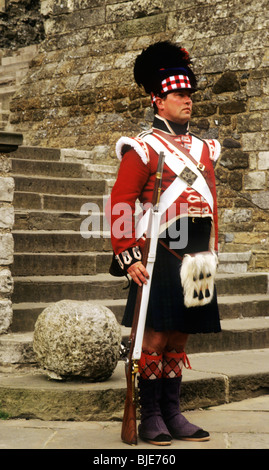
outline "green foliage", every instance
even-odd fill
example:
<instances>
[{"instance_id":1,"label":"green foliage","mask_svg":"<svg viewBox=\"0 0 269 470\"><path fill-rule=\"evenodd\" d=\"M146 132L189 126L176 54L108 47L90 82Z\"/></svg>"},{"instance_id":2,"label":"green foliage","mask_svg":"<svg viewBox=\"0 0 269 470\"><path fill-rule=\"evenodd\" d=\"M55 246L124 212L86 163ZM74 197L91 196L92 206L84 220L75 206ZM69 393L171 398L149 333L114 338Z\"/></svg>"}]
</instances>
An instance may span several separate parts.
<instances>
[{"instance_id":1,"label":"green foliage","mask_svg":"<svg viewBox=\"0 0 269 470\"><path fill-rule=\"evenodd\" d=\"M5 420L9 419L9 414L2 410L1 409L1 403L0 405L0 419Z\"/></svg>"}]
</instances>

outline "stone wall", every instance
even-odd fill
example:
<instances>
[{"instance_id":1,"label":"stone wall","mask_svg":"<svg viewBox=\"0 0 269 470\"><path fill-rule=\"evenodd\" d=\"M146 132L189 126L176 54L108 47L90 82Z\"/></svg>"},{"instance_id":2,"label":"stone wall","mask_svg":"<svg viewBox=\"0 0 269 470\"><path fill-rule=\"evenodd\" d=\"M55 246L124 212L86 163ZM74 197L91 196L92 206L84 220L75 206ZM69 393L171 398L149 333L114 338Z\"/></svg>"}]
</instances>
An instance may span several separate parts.
<instances>
[{"instance_id":1,"label":"stone wall","mask_svg":"<svg viewBox=\"0 0 269 470\"><path fill-rule=\"evenodd\" d=\"M10 102L14 94L18 89L21 82L28 72L29 68L29 64L33 58L37 53L37 44L26 46L15 50L9 49L4 49L0 50L0 130L7 130L11 127L9 121L10 115Z\"/></svg>"},{"instance_id":2,"label":"stone wall","mask_svg":"<svg viewBox=\"0 0 269 470\"><path fill-rule=\"evenodd\" d=\"M10 49L15 50L19 48L23 48L33 44L39 44L45 37L43 17L40 12L40 0L0 0L0 49Z\"/></svg>"},{"instance_id":3,"label":"stone wall","mask_svg":"<svg viewBox=\"0 0 269 470\"><path fill-rule=\"evenodd\" d=\"M10 266L13 262L14 245L11 231L13 227L14 219L13 194L14 194L14 179L10 176L11 166L11 162L8 156L8 153L17 149L18 145L22 145L22 135L18 134L12 134L0 132L0 334L6 333L8 330L12 321L13 312L12 308L11 295L13 291L13 280L10 269Z\"/></svg>"},{"instance_id":4,"label":"stone wall","mask_svg":"<svg viewBox=\"0 0 269 470\"><path fill-rule=\"evenodd\" d=\"M28 71L29 64L32 59L37 53L37 46L45 37L43 17L40 12L40 0L0 0L0 129L5 130L9 129L10 100Z\"/></svg>"},{"instance_id":5,"label":"stone wall","mask_svg":"<svg viewBox=\"0 0 269 470\"><path fill-rule=\"evenodd\" d=\"M192 131L203 138L209 136L219 139L223 152L216 168L220 219L220 248L222 252L250 252L248 269L265 270L269 267L268 215L269 203L268 173L269 163L269 91L268 0L183 0L179 2L175 0L91 0L65 0L59 1L41 0L40 14L44 20L45 39L39 46L39 51L32 62L30 70L12 102L10 125L24 133L25 144L87 150L92 162L116 165L114 146L117 139L123 134L133 135L150 126L152 115L149 98L135 85L132 72L134 59L141 49L158 40L170 39L189 49L199 83L199 90L194 97Z\"/></svg>"}]
</instances>

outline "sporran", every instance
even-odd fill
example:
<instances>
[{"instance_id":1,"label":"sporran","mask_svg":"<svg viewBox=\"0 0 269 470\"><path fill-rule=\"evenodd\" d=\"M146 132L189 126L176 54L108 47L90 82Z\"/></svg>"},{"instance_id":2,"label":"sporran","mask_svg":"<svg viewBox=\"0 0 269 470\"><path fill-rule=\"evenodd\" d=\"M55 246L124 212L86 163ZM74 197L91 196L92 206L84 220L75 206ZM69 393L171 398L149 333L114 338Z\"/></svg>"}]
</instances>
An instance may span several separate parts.
<instances>
[{"instance_id":1,"label":"sporran","mask_svg":"<svg viewBox=\"0 0 269 470\"><path fill-rule=\"evenodd\" d=\"M202 306L210 303L214 294L215 279L218 262L217 255L213 252L209 251L207 252L202 252L184 255L180 271L181 284L182 284L184 296L184 303L187 308L189 307Z\"/></svg>"}]
</instances>

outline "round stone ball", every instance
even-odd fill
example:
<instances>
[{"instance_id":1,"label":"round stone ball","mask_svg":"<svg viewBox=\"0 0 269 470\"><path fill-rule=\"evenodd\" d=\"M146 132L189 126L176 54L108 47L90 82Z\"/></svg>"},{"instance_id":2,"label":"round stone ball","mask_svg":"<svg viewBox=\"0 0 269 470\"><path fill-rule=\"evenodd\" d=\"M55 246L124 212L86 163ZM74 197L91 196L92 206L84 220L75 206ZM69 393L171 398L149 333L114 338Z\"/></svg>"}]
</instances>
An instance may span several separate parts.
<instances>
[{"instance_id":1,"label":"round stone ball","mask_svg":"<svg viewBox=\"0 0 269 470\"><path fill-rule=\"evenodd\" d=\"M121 328L114 315L107 307L86 301L62 300L45 308L36 321L33 340L33 347L38 364L44 369L51 378L58 379L76 378L81 377L93 382L107 380L112 374L119 360L121 339Z\"/></svg>"}]
</instances>

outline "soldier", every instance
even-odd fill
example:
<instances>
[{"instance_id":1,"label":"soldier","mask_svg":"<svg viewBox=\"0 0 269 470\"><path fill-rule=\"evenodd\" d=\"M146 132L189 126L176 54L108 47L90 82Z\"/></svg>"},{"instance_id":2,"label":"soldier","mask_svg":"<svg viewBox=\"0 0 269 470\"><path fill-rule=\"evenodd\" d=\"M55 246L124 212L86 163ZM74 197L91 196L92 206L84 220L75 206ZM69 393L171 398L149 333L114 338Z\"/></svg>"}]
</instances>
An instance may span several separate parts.
<instances>
[{"instance_id":1,"label":"soldier","mask_svg":"<svg viewBox=\"0 0 269 470\"><path fill-rule=\"evenodd\" d=\"M152 44L137 57L134 68L135 81L151 96L154 113L152 128L134 138L121 137L116 146L117 155L121 162L117 178L111 194L111 237L113 248L122 271L129 274L132 280L122 324L130 328L132 322L137 286L147 282L148 274L141 261L146 225L146 217L142 217L136 229L135 224L135 205L137 199L143 204L144 213L151 200L159 154L162 149L166 153L163 171L162 194L164 210L152 279L139 371L139 392L141 411L140 438L156 445L170 445L172 438L199 441L209 440L209 433L187 421L180 411L180 391L183 366L190 368L190 364L185 352L186 345L189 334L217 332L221 331L215 287L209 294L209 287L193 289L193 305L186 306L180 273L184 254L217 250L217 205L213 163L220 155L220 146L217 140L201 140L190 133L189 126L192 110L192 94L197 90L196 78L191 68L191 60L186 50L168 41ZM201 277L209 278L211 273Z\"/></svg>"}]
</instances>

